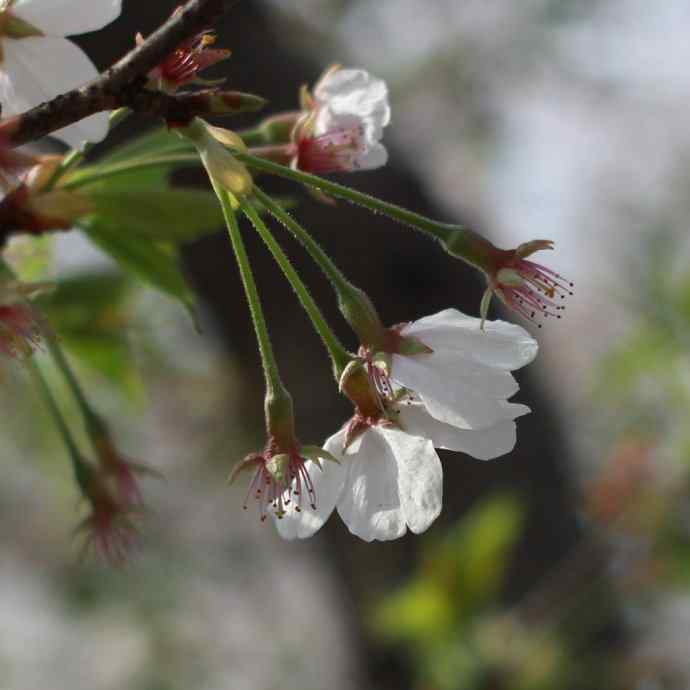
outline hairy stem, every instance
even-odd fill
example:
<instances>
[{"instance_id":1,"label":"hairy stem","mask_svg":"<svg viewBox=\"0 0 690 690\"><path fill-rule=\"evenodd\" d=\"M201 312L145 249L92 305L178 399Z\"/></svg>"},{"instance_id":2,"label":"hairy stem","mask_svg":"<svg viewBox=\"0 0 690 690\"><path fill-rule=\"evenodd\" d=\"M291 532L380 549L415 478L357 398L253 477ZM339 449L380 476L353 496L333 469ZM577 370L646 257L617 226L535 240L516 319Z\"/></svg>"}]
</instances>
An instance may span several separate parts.
<instances>
[{"instance_id":1,"label":"hairy stem","mask_svg":"<svg viewBox=\"0 0 690 690\"><path fill-rule=\"evenodd\" d=\"M254 207L246 201L242 201L242 210L253 225L273 256L288 281L296 293L301 304L308 315L315 329L321 338L332 360L336 377L339 380L345 368L352 358L342 345L329 326L306 286L292 265L289 259L278 243L269 229ZM262 199L267 195L262 195Z\"/></svg>"},{"instance_id":2,"label":"hairy stem","mask_svg":"<svg viewBox=\"0 0 690 690\"><path fill-rule=\"evenodd\" d=\"M84 490L86 470L85 464L80 454L76 443L67 423L43 374L32 358L28 361L27 366L33 377L44 401L62 438L69 455L75 477L80 487Z\"/></svg>"},{"instance_id":3,"label":"hairy stem","mask_svg":"<svg viewBox=\"0 0 690 690\"><path fill-rule=\"evenodd\" d=\"M418 230L447 246L452 242L453 254L477 268L482 269L485 263L483 251L488 241L472 230L456 225L442 223L367 194L315 175L294 169L248 154L236 154L237 159L256 170L275 175L309 186L330 195L364 207L376 213L383 214L400 223Z\"/></svg>"},{"instance_id":4,"label":"hairy stem","mask_svg":"<svg viewBox=\"0 0 690 690\"><path fill-rule=\"evenodd\" d=\"M258 290L234 210L227 191L220 187L212 180L213 187L220 201L232 246L235 254L241 278L255 331L266 381L266 386L269 394L278 395L282 392L287 393L279 373L279 370L272 346Z\"/></svg>"},{"instance_id":5,"label":"hairy stem","mask_svg":"<svg viewBox=\"0 0 690 690\"><path fill-rule=\"evenodd\" d=\"M362 290L351 283L305 228L298 223L294 218L270 197L255 186L254 191L256 197L279 222L301 243L331 283L338 298L339 308L348 322L354 329L362 343L372 344L383 337L383 326L376 310L370 299Z\"/></svg>"}]
</instances>

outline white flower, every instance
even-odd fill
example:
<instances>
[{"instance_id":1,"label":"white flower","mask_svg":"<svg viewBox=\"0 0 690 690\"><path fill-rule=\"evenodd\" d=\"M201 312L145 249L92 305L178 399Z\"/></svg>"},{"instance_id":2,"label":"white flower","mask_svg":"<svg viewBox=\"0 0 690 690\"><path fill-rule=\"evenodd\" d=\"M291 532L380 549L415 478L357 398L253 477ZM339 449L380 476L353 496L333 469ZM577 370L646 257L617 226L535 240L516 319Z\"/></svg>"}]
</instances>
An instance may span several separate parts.
<instances>
[{"instance_id":1,"label":"white flower","mask_svg":"<svg viewBox=\"0 0 690 690\"><path fill-rule=\"evenodd\" d=\"M341 517L352 533L366 541L395 539L403 535L409 527L415 534L426 530L440 512L442 504L442 474L441 463L430 440L414 436L392 426L375 425L368 428L343 452L347 432L344 428L326 441L323 447L339 460L341 464L331 463L322 471L309 467L316 496L316 510L290 511L276 523L279 533L286 539L309 537L322 526L336 506Z\"/></svg>"},{"instance_id":2,"label":"white flower","mask_svg":"<svg viewBox=\"0 0 690 690\"><path fill-rule=\"evenodd\" d=\"M538 343L522 327L501 321L487 321L481 330L481 319L468 316L454 309L448 309L403 326L398 332L402 338L411 337L433 351L414 354L392 353L389 375L393 383L410 390L422 401L431 415L438 420L462 429L486 429L529 412L529 407L507 401L520 388L510 372L532 362L538 351Z\"/></svg>"},{"instance_id":3,"label":"white flower","mask_svg":"<svg viewBox=\"0 0 690 690\"><path fill-rule=\"evenodd\" d=\"M364 70L335 68L327 71L316 85L313 95L307 96L308 112L296 129L295 135L296 153L292 166L306 171L318 173L372 169L385 165L388 158L387 150L381 143L383 128L389 124L391 114L388 98L388 90L385 82L374 77Z\"/></svg>"},{"instance_id":4,"label":"white flower","mask_svg":"<svg viewBox=\"0 0 690 690\"><path fill-rule=\"evenodd\" d=\"M335 507L352 533L366 541L395 539L405 534L408 527L414 533L424 532L440 513L442 505L442 467L434 447L467 453L477 458L487 460L509 452L514 447L516 435L514 420L504 420L490 428L481 430L459 429L431 417L422 403L408 400L391 411L398 423L371 425L344 451L347 426L328 439L323 447L339 460L340 464L330 463L321 470L307 463L316 499L316 509L288 512L276 522L279 534L286 539L311 537L326 522Z\"/></svg>"},{"instance_id":5,"label":"white flower","mask_svg":"<svg viewBox=\"0 0 690 690\"><path fill-rule=\"evenodd\" d=\"M0 0L0 24L3 34L0 38L1 59L0 66L0 101L4 117L20 113L60 94L80 86L96 77L98 73L94 65L78 46L63 37L100 29L118 17L121 11L121 0L8 0ZM75 148L84 140L99 141L106 136L108 129L107 113L98 113L53 134Z\"/></svg>"},{"instance_id":6,"label":"white flower","mask_svg":"<svg viewBox=\"0 0 690 690\"><path fill-rule=\"evenodd\" d=\"M442 502L442 469L435 448L463 452L485 461L511 452L516 442L516 417L530 412L527 406L507 402L519 387L510 372L532 361L539 350L536 341L521 327L500 321L488 322L481 331L480 320L450 309L390 330L390 378L379 376L380 367L367 351L371 381L377 389L382 411L380 417L366 418L360 414L325 443L324 448L340 461L340 465L330 465L321 472L314 468L311 473L316 500L316 509L287 513L275 524L284 539L308 538L324 524L335 507L352 533L367 541L396 539L409 529L414 533L424 532L440 513ZM361 432L345 451L344 447L354 428Z\"/></svg>"}]
</instances>

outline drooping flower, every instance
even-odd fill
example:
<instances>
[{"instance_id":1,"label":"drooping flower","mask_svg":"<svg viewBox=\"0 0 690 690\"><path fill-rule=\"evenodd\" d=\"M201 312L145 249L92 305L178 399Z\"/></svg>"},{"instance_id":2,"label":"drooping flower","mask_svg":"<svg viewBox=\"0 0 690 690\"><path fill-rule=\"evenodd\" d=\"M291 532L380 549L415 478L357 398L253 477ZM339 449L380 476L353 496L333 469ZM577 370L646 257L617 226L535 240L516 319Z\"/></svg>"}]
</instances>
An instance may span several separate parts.
<instances>
[{"instance_id":1,"label":"drooping flower","mask_svg":"<svg viewBox=\"0 0 690 690\"><path fill-rule=\"evenodd\" d=\"M89 504L90 513L80 524L77 531L86 533L85 551L92 551L105 562L115 568L124 565L138 539L138 531L135 522L136 512L132 506L122 502L109 477L101 470L82 460L79 469L79 483L83 494Z\"/></svg>"},{"instance_id":2,"label":"drooping flower","mask_svg":"<svg viewBox=\"0 0 690 690\"><path fill-rule=\"evenodd\" d=\"M291 165L298 169L319 174L333 172L372 169L384 166L388 158L387 150L381 142L384 127L390 123L390 110L387 85L364 70L333 67L325 72L316 85L312 94L305 88L302 93L303 114L293 131L293 148Z\"/></svg>"},{"instance_id":3,"label":"drooping flower","mask_svg":"<svg viewBox=\"0 0 690 690\"><path fill-rule=\"evenodd\" d=\"M545 266L525 259L537 251L553 249L553 242L548 240L535 240L520 245L514 250L496 250L492 260L491 270L487 274L488 286L481 303L480 311L482 319L486 319L491 298L494 294L509 307L524 317L533 321L539 317L550 317L561 318L561 313L565 308L561 301L572 294L573 283L566 280L562 276Z\"/></svg>"},{"instance_id":4,"label":"drooping flower","mask_svg":"<svg viewBox=\"0 0 690 690\"><path fill-rule=\"evenodd\" d=\"M375 384L383 395L393 395L401 388L411 391L415 399L419 399L434 418L462 429L486 429L528 413L529 407L507 401L520 388L510 372L532 362L538 351L538 342L519 326L501 321L487 321L482 329L482 321L453 309L446 310L388 330L386 342L379 353L364 348L362 353L369 363L370 372Z\"/></svg>"},{"instance_id":5,"label":"drooping flower","mask_svg":"<svg viewBox=\"0 0 690 690\"><path fill-rule=\"evenodd\" d=\"M270 440L263 452L250 454L234 467L229 479L232 484L240 472L249 471L253 472L243 506L246 511L250 498L257 501L261 522L265 521L269 513L280 521L290 512L299 513L317 509L317 495L314 485L313 477L314 471L322 471L321 459L334 460L327 451L317 446L303 446L295 444L285 449L280 449L274 440Z\"/></svg>"},{"instance_id":6,"label":"drooping flower","mask_svg":"<svg viewBox=\"0 0 690 690\"><path fill-rule=\"evenodd\" d=\"M63 0L59 3L52 0L1 0L0 5L0 98L3 116L15 115L94 79L98 74L96 68L80 48L63 37L101 29L118 17L121 11L121 0ZM108 117L106 113L98 113L58 131L53 135L74 147L86 140L95 142L104 138L108 130Z\"/></svg>"},{"instance_id":7,"label":"drooping flower","mask_svg":"<svg viewBox=\"0 0 690 690\"><path fill-rule=\"evenodd\" d=\"M276 525L283 538L309 537L322 526L335 507L352 533L367 541L395 539L403 535L409 527L415 533L423 532L440 513L442 502L442 471L440 461L429 439L411 435L384 422L370 426L344 451L347 429L343 429L327 440L324 447L340 461L330 466L324 472L314 476L315 489L320 497L315 510L302 514L289 513Z\"/></svg>"},{"instance_id":8,"label":"drooping flower","mask_svg":"<svg viewBox=\"0 0 690 690\"><path fill-rule=\"evenodd\" d=\"M157 475L156 471L145 465L131 460L123 456L116 448L108 432L103 428L98 437L94 442L96 448L99 465L106 479L112 480L114 493L121 505L133 508L140 507L143 503L142 495L137 480L137 475Z\"/></svg>"},{"instance_id":9,"label":"drooping flower","mask_svg":"<svg viewBox=\"0 0 690 690\"><path fill-rule=\"evenodd\" d=\"M371 386L367 395L357 383L355 414L343 428L325 442L324 448L339 461L313 476L313 486L319 497L316 509L307 513L289 514L276 524L279 532L285 539L306 538L315 533L326 521L335 508L352 533L367 541L396 539L409 529L414 533L424 532L440 513L442 505L442 467L435 448L464 452L478 459L488 460L510 452L514 446L516 435L513 418L504 418L484 429L465 429L439 420L432 416L422 400L409 393L403 396L385 393Z\"/></svg>"},{"instance_id":10,"label":"drooping flower","mask_svg":"<svg viewBox=\"0 0 690 690\"><path fill-rule=\"evenodd\" d=\"M25 358L32 354L35 349L40 346L46 326L43 320L29 299L51 288L47 284L39 283L23 283L13 280L6 280L0 284L0 353L8 357L17 358Z\"/></svg>"},{"instance_id":11,"label":"drooping flower","mask_svg":"<svg viewBox=\"0 0 690 690\"><path fill-rule=\"evenodd\" d=\"M225 49L213 49L216 39L215 33L210 29L201 32L183 42L156 67L148 74L153 87L169 93L173 93L183 86L195 82L206 83L198 77L200 72L230 56L230 51ZM143 44L144 38L138 33L136 39L137 45ZM180 5L173 13L173 17L178 15L183 9Z\"/></svg>"},{"instance_id":12,"label":"drooping flower","mask_svg":"<svg viewBox=\"0 0 690 690\"><path fill-rule=\"evenodd\" d=\"M515 443L515 423L507 419L487 429L477 430L460 429L434 419L421 402L408 400L399 404L388 404L387 414L375 419L365 420L354 418L324 444L324 448L338 460L318 473L308 461L305 468L312 474L314 491L318 494L319 500L314 510L287 514L276 524L279 533L286 539L305 538L313 535L326 521L335 508L351 532L366 541L395 539L404 535L408 528L414 533L424 532L440 513L442 506L442 466L434 447L463 452L476 458L487 460L510 452ZM359 426L359 434L347 445L353 425Z\"/></svg>"}]
</instances>

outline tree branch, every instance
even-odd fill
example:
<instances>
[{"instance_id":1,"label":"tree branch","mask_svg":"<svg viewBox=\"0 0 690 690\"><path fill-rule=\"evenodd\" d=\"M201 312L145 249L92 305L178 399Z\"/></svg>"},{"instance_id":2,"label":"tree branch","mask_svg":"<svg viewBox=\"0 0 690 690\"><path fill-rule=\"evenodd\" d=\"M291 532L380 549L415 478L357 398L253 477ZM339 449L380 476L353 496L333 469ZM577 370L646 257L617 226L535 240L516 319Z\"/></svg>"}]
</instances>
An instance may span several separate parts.
<instances>
[{"instance_id":1,"label":"tree branch","mask_svg":"<svg viewBox=\"0 0 690 690\"><path fill-rule=\"evenodd\" d=\"M9 146L15 147L40 138L98 112L134 103L146 84L146 75L182 42L209 27L233 5L236 0L188 0L182 11L169 19L140 45L135 48L93 81L79 88L58 96L21 114L0 122L0 135Z\"/></svg>"}]
</instances>

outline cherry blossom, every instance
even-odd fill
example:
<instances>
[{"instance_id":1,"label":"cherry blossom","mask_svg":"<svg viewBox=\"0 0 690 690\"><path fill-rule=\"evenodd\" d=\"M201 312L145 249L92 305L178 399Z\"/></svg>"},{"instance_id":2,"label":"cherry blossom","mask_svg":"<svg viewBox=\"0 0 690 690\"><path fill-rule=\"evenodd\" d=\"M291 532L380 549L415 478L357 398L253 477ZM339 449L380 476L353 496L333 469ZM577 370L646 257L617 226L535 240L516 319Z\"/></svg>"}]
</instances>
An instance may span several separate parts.
<instances>
[{"instance_id":1,"label":"cherry blossom","mask_svg":"<svg viewBox=\"0 0 690 690\"><path fill-rule=\"evenodd\" d=\"M483 297L480 310L482 319L486 319L491 298L495 294L506 306L515 311L528 320L535 321L537 317L550 317L561 318L560 312L566 309L562 303L567 297L572 295L573 284L551 269L525 258L538 251L553 249L553 242L549 240L535 240L522 244L513 250L495 250L491 257L491 270L487 271L488 286Z\"/></svg>"},{"instance_id":2,"label":"cherry blossom","mask_svg":"<svg viewBox=\"0 0 690 690\"><path fill-rule=\"evenodd\" d=\"M538 342L520 326L501 321L487 321L482 329L481 319L465 315L456 309L447 309L438 313L392 329L389 350L384 366L391 384L385 376L378 386L410 389L434 418L462 429L485 429L528 413L529 407L507 401L518 391L519 386L510 372L532 362L538 351Z\"/></svg>"},{"instance_id":3,"label":"cherry blossom","mask_svg":"<svg viewBox=\"0 0 690 690\"><path fill-rule=\"evenodd\" d=\"M0 353L8 357L17 358L25 358L32 354L35 349L40 346L46 326L38 312L30 302L29 298L36 296L50 289L49 285L42 283L22 283L12 280L5 280L0 286Z\"/></svg>"},{"instance_id":4,"label":"cherry blossom","mask_svg":"<svg viewBox=\"0 0 690 690\"><path fill-rule=\"evenodd\" d=\"M323 471L322 460L336 460L327 451L317 446L303 446L297 442L282 450L274 439L268 441L264 452L250 454L237 464L230 476L231 484L239 474L246 471L253 471L243 506L246 511L250 499L256 500L261 521L265 521L269 513L279 520L290 512L300 513L304 510L317 510L317 496L313 481L313 474Z\"/></svg>"},{"instance_id":5,"label":"cherry blossom","mask_svg":"<svg viewBox=\"0 0 690 690\"><path fill-rule=\"evenodd\" d=\"M216 34L209 28L185 40L156 67L149 74L152 86L171 93L188 84L196 82L205 83L198 76L200 72L229 57L231 51L224 49L214 49L210 47L216 43ZM141 45L144 41L142 34L137 34L136 39L137 45ZM182 11L182 5L173 12L173 17L178 16Z\"/></svg>"},{"instance_id":6,"label":"cherry blossom","mask_svg":"<svg viewBox=\"0 0 690 690\"><path fill-rule=\"evenodd\" d=\"M121 11L121 0L0 0L0 98L3 116L15 115L94 79L98 74L96 68L80 48L63 37L98 30L116 19ZM53 135L74 148L85 140L97 142L104 138L108 130L108 113L98 113L58 131Z\"/></svg>"},{"instance_id":7,"label":"cherry blossom","mask_svg":"<svg viewBox=\"0 0 690 690\"><path fill-rule=\"evenodd\" d=\"M295 150L291 166L305 171L317 173L371 169L385 165L388 158L387 150L381 142L384 127L390 123L390 108L388 100L388 90L385 82L360 69L344 69L336 67L327 71L316 84L313 94L303 91L303 105L306 112L295 128L293 135Z\"/></svg>"},{"instance_id":8,"label":"cherry blossom","mask_svg":"<svg viewBox=\"0 0 690 690\"><path fill-rule=\"evenodd\" d=\"M396 405L389 403L387 416L364 423L364 429L348 446L348 438L353 424L361 424L363 420L354 418L324 443L324 448L339 461L317 471L308 461L305 468L311 473L314 490L320 499L313 510L286 513L275 525L283 539L309 538L324 524L335 508L351 533L366 541L395 539L404 535L408 529L414 533L424 532L440 513L442 506L442 466L435 448L464 452L476 458L488 460L510 452L514 446L516 437L514 420L504 420L490 428L481 430L462 430L433 418L420 401L408 400Z\"/></svg>"}]
</instances>

